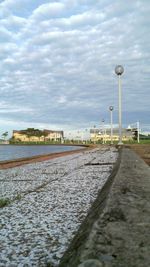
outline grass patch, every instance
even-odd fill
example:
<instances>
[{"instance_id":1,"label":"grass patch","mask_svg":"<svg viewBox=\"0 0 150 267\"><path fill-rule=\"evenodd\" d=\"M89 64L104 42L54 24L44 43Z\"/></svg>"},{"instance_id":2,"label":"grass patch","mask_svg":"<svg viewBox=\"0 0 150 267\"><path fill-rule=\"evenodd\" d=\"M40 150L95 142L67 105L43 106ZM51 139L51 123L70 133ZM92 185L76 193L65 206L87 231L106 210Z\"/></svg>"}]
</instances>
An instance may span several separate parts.
<instances>
[{"instance_id":1,"label":"grass patch","mask_svg":"<svg viewBox=\"0 0 150 267\"><path fill-rule=\"evenodd\" d=\"M0 201L0 208L1 208L8 205L9 203L10 205L10 200L7 198L1 198Z\"/></svg>"},{"instance_id":2,"label":"grass patch","mask_svg":"<svg viewBox=\"0 0 150 267\"><path fill-rule=\"evenodd\" d=\"M11 202L11 200L8 198L0 198L0 208L2 208L10 204ZM21 196L19 193L12 201L16 200L20 201L18 200L21 200Z\"/></svg>"},{"instance_id":3,"label":"grass patch","mask_svg":"<svg viewBox=\"0 0 150 267\"><path fill-rule=\"evenodd\" d=\"M51 263L49 261L46 265L46 267L53 267L55 266Z\"/></svg>"},{"instance_id":4,"label":"grass patch","mask_svg":"<svg viewBox=\"0 0 150 267\"><path fill-rule=\"evenodd\" d=\"M15 198L15 200L21 200L21 196L22 195L18 194L17 195Z\"/></svg>"}]
</instances>

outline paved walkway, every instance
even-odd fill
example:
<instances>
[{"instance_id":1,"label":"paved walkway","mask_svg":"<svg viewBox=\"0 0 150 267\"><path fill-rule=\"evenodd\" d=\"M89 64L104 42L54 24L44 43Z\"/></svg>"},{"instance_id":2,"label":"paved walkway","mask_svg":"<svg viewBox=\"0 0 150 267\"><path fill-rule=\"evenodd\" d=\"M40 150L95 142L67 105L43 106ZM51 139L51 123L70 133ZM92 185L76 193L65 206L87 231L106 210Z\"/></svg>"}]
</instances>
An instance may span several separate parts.
<instances>
[{"instance_id":1,"label":"paved walkway","mask_svg":"<svg viewBox=\"0 0 150 267\"><path fill-rule=\"evenodd\" d=\"M93 214L90 220L90 214L80 229L79 233L73 241L68 251L65 255L59 267L142 267L146 267L150 266L150 184L150 169L139 156L129 149L123 148L120 167L114 179L112 186L109 183L97 200L97 205L93 206ZM94 218L94 222L93 225L86 223L91 220ZM108 186L109 188L109 195L108 192Z\"/></svg>"}]
</instances>

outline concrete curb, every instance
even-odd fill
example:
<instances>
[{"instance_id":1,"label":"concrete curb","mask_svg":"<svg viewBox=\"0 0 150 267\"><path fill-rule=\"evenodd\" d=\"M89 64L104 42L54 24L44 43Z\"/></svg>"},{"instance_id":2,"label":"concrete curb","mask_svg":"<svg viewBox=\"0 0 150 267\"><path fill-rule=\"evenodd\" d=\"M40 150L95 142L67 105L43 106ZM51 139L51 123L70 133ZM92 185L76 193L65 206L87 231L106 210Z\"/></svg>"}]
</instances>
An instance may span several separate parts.
<instances>
[{"instance_id":1,"label":"concrete curb","mask_svg":"<svg viewBox=\"0 0 150 267\"><path fill-rule=\"evenodd\" d=\"M64 255L60 263L59 267L77 267L80 262L80 255L86 241L90 233L92 226L102 212L106 204L107 198L108 195L111 187L120 165L121 159L122 150L120 147L119 151L119 155L117 160L109 177L107 181L103 187L99 192L97 197L90 209L87 216L83 222L82 223L76 235L72 241L69 247L69 248Z\"/></svg>"}]
</instances>

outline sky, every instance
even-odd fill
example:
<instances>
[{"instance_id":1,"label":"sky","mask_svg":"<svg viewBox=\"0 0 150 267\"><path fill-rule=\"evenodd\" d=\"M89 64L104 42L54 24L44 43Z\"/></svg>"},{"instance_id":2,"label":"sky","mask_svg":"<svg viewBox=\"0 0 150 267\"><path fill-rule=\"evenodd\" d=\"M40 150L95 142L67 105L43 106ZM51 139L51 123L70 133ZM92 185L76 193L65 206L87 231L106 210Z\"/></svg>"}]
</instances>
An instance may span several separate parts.
<instances>
[{"instance_id":1,"label":"sky","mask_svg":"<svg viewBox=\"0 0 150 267\"><path fill-rule=\"evenodd\" d=\"M109 126L110 120L109 106L114 105L113 117L114 125L118 124L118 78L114 71L116 65L121 64L125 68L122 77L122 122L124 127L137 121L144 125L150 125L150 95L149 91L150 69L150 0L144 0L94 0L58 0L54 1L40 0L0 0L0 135L7 130L11 136L12 131L32 127L42 129L62 130L66 131L96 127L100 127L102 120Z\"/></svg>"}]
</instances>

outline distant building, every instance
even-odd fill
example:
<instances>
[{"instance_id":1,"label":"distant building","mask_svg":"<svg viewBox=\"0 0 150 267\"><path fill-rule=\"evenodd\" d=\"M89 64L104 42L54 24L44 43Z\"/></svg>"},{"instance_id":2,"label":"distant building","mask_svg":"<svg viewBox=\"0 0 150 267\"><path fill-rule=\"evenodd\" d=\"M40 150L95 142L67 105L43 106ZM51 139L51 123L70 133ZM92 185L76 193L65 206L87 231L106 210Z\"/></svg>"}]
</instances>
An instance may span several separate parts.
<instances>
[{"instance_id":1,"label":"distant building","mask_svg":"<svg viewBox=\"0 0 150 267\"><path fill-rule=\"evenodd\" d=\"M104 133L103 130L99 129L91 129L90 132L90 138L92 142L107 142L111 141L111 129L104 129ZM122 129L122 140L125 141L133 140L135 136L135 131L133 131L130 129ZM119 130L116 128L114 128L113 131L113 141L119 141Z\"/></svg>"},{"instance_id":2,"label":"distant building","mask_svg":"<svg viewBox=\"0 0 150 267\"><path fill-rule=\"evenodd\" d=\"M12 140L13 139L15 141L26 142L31 141L35 142L50 141L62 141L64 136L63 131L58 131L48 130L46 129L42 130L31 128L29 128L25 130L13 130Z\"/></svg>"}]
</instances>

